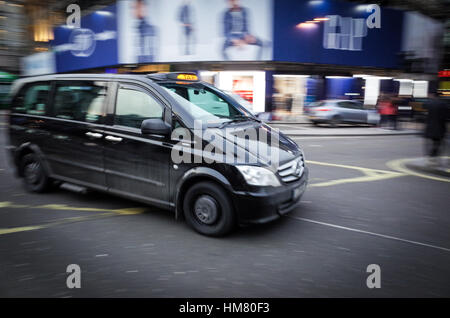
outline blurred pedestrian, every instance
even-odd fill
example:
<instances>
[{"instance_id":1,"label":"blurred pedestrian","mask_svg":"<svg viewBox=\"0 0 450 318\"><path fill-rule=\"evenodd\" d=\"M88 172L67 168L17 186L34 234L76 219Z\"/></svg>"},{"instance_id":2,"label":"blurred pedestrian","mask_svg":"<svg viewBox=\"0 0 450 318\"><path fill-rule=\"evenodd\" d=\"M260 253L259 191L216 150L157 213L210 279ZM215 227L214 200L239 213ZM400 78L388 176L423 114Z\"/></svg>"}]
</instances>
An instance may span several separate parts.
<instances>
[{"instance_id":1,"label":"blurred pedestrian","mask_svg":"<svg viewBox=\"0 0 450 318\"><path fill-rule=\"evenodd\" d=\"M437 164L437 157L441 154L443 141L445 137L446 131L446 125L449 110L448 107L448 103L442 99L438 98L435 93L431 93L426 103L425 101L424 107L427 111L427 115L425 123L425 127L424 136L426 139L426 153L429 158L431 164Z\"/></svg>"},{"instance_id":2,"label":"blurred pedestrian","mask_svg":"<svg viewBox=\"0 0 450 318\"><path fill-rule=\"evenodd\" d=\"M391 99L391 106L390 104L391 110L390 119L391 127L393 130L397 130L399 118L399 114L398 110L399 104L403 101L400 99Z\"/></svg>"},{"instance_id":3,"label":"blurred pedestrian","mask_svg":"<svg viewBox=\"0 0 450 318\"><path fill-rule=\"evenodd\" d=\"M389 96L385 95L381 95L378 102L377 108L380 115L380 127L386 127L390 126L396 128L395 116L397 112L396 113L396 108L392 100Z\"/></svg>"},{"instance_id":4,"label":"blurred pedestrian","mask_svg":"<svg viewBox=\"0 0 450 318\"><path fill-rule=\"evenodd\" d=\"M294 99L292 94L290 93L286 95L286 110L290 113L292 112L292 108Z\"/></svg>"}]
</instances>

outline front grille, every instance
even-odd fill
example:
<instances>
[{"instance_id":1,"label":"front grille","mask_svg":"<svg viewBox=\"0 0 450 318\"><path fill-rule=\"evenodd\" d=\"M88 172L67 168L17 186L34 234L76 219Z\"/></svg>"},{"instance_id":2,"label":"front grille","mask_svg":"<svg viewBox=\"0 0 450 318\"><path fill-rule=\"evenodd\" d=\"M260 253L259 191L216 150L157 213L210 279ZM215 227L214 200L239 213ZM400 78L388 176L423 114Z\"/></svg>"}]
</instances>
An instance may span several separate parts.
<instances>
[{"instance_id":1,"label":"front grille","mask_svg":"<svg viewBox=\"0 0 450 318\"><path fill-rule=\"evenodd\" d=\"M303 175L304 169L304 160L302 154L301 156L289 162L278 167L278 174L283 182L287 183L295 181L299 179Z\"/></svg>"}]
</instances>

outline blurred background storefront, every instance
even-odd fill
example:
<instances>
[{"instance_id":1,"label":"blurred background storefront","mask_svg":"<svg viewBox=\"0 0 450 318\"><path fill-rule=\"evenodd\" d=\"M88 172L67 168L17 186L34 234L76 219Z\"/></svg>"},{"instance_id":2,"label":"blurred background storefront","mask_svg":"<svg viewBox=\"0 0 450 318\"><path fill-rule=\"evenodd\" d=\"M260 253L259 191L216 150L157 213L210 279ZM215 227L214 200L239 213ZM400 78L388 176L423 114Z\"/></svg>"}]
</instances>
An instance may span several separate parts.
<instances>
[{"instance_id":1,"label":"blurred background storefront","mask_svg":"<svg viewBox=\"0 0 450 318\"><path fill-rule=\"evenodd\" d=\"M445 0L422 3L415 1L382 1L380 13L370 5L370 1L296 0L247 0L235 1L185 0L45 1L0 1L0 71L25 76L54 73L77 72L140 73L172 71L196 71L202 79L232 94L255 113L272 112L281 119L293 119L302 115L308 105L322 99L360 99L368 107L374 107L379 95L384 93L404 97L426 97L430 81L436 81L438 73L450 68L448 54L449 38L448 5ZM68 4L79 4L82 16L80 28L73 28L66 24ZM449 92L448 81L441 75L438 85L443 93Z\"/></svg>"}]
</instances>

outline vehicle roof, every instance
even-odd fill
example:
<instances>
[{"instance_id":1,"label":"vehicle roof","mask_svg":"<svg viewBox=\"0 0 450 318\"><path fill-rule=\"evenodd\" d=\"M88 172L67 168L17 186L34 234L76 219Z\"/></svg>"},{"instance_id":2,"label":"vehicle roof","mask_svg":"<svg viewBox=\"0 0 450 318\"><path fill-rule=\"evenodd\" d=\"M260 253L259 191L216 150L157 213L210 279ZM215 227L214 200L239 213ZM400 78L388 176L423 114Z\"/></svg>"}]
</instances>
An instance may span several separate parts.
<instances>
[{"instance_id":1,"label":"vehicle roof","mask_svg":"<svg viewBox=\"0 0 450 318\"><path fill-rule=\"evenodd\" d=\"M41 81L48 81L58 79L68 79L72 78L77 79L123 79L138 79L145 80L153 82L146 75L138 74L118 74L96 73L66 73L64 74L53 74L43 75L24 77L20 78L13 82L13 85L11 89L11 93L14 94L17 90L25 84L30 83Z\"/></svg>"},{"instance_id":2,"label":"vehicle roof","mask_svg":"<svg viewBox=\"0 0 450 318\"><path fill-rule=\"evenodd\" d=\"M80 78L84 78L93 79L97 78L106 79L133 79L148 80L153 82L158 81L184 81L178 79L176 80L170 77L170 75L185 74L190 74L195 75L195 73L187 72L167 72L163 73L137 74L121 74L99 73L76 73L54 74L32 76L20 78L15 81L18 84L22 84L32 82L41 81L45 81L57 79ZM189 81L192 82L202 82L199 80L197 81Z\"/></svg>"},{"instance_id":3,"label":"vehicle roof","mask_svg":"<svg viewBox=\"0 0 450 318\"><path fill-rule=\"evenodd\" d=\"M11 90L12 94L20 87L25 84L34 82L43 81L47 81L59 79L100 79L115 80L119 79L138 80L150 82L159 82L163 81L170 82L179 82L184 80L174 79L169 75L185 74L190 74L195 75L195 73L187 72L167 72L163 73L137 74L121 74L99 73L75 73L53 74L41 75L25 77L20 78L15 81ZM195 81L188 81L194 83L203 83L199 80Z\"/></svg>"},{"instance_id":4,"label":"vehicle roof","mask_svg":"<svg viewBox=\"0 0 450 318\"><path fill-rule=\"evenodd\" d=\"M44 80L55 79L62 78L60 79L69 78L123 78L127 79L140 78L148 78L147 75L137 74L119 74L97 73L66 73L64 74L53 74L24 77L17 80L20 81L37 81Z\"/></svg>"}]
</instances>

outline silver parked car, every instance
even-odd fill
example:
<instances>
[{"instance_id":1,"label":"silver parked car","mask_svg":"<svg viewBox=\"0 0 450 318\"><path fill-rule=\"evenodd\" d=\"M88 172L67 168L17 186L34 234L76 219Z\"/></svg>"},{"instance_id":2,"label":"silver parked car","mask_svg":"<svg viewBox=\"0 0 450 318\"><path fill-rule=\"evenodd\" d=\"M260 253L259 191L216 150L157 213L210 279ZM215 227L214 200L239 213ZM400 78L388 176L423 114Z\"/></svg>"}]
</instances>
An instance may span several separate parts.
<instances>
[{"instance_id":1,"label":"silver parked car","mask_svg":"<svg viewBox=\"0 0 450 318\"><path fill-rule=\"evenodd\" d=\"M365 109L362 102L354 100L324 100L308 107L308 112L307 112L309 120L314 124L327 123L334 127L338 126L341 123L378 124L378 112L374 109Z\"/></svg>"}]
</instances>

